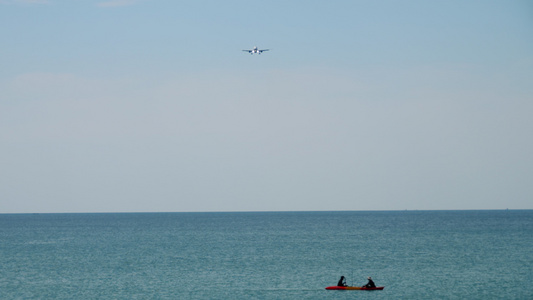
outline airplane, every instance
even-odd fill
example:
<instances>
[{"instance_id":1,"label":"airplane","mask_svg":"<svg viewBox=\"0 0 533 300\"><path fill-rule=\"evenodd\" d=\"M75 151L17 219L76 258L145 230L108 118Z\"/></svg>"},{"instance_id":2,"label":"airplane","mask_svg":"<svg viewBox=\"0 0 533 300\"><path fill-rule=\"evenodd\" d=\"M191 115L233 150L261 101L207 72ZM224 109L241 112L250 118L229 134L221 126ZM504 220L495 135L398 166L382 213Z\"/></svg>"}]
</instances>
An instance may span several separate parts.
<instances>
[{"instance_id":1,"label":"airplane","mask_svg":"<svg viewBox=\"0 0 533 300\"><path fill-rule=\"evenodd\" d=\"M249 50L241 50L247 52L248 52L253 55L254 53L259 54L260 54L265 51L269 51L269 49L261 49L261 50L257 48L257 47L256 45L253 49Z\"/></svg>"}]
</instances>

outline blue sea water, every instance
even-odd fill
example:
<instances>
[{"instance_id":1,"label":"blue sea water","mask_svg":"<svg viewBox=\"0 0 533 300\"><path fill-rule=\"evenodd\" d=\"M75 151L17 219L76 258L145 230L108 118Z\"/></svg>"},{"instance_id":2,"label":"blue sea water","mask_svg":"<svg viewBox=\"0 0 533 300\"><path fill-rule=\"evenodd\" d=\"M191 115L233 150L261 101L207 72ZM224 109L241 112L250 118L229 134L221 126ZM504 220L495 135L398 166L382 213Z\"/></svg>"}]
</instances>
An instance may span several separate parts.
<instances>
[{"instance_id":1,"label":"blue sea water","mask_svg":"<svg viewBox=\"0 0 533 300\"><path fill-rule=\"evenodd\" d=\"M0 299L397 299L533 299L533 210L503 210L499 211L402 211L380 212L264 212L218 213L61 214L0 214ZM366 283L366 277L372 276L378 286L385 286L384 291L326 291L325 286L335 285L341 275L346 276L349 284L360 285Z\"/></svg>"}]
</instances>

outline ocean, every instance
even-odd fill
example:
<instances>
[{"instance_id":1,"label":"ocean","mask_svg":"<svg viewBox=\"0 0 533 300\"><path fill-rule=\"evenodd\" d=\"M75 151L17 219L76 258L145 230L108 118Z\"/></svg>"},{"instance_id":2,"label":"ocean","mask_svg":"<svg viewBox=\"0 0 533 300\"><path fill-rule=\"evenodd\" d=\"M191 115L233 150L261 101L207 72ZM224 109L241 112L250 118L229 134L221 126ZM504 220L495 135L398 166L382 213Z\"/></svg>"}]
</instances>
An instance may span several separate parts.
<instances>
[{"instance_id":1,"label":"ocean","mask_svg":"<svg viewBox=\"0 0 533 300\"><path fill-rule=\"evenodd\" d=\"M533 299L533 210L482 211L259 212L59 214L0 214L0 299ZM350 285L362 285L370 275L378 286L386 286L383 291L327 291L325 287L335 285L342 274Z\"/></svg>"}]
</instances>

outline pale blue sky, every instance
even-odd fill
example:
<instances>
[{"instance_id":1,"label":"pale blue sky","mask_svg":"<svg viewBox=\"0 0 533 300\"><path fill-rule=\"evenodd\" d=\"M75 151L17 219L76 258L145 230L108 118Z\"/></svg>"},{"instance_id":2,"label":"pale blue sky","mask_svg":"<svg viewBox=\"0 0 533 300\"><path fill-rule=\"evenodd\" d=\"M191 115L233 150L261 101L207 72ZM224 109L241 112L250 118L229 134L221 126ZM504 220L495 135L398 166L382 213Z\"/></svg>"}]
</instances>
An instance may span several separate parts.
<instances>
[{"instance_id":1,"label":"pale blue sky","mask_svg":"<svg viewBox=\"0 0 533 300\"><path fill-rule=\"evenodd\" d=\"M129 0L0 0L0 213L27 212L232 211L452 209L533 209L533 192L533 1L203 1ZM240 51L254 46L273 49L259 56Z\"/></svg>"}]
</instances>

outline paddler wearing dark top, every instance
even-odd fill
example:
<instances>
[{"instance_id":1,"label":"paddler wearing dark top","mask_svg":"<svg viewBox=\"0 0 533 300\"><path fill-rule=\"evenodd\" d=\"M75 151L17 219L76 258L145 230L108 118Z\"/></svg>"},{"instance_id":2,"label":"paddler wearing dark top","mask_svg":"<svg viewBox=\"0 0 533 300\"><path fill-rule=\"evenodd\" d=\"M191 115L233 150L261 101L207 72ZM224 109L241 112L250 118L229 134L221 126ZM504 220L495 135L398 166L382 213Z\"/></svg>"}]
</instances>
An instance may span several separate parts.
<instances>
[{"instance_id":1,"label":"paddler wearing dark top","mask_svg":"<svg viewBox=\"0 0 533 300\"><path fill-rule=\"evenodd\" d=\"M346 286L346 280L344 276L341 276L340 280L338 282L337 286L344 286L342 287Z\"/></svg>"},{"instance_id":2,"label":"paddler wearing dark top","mask_svg":"<svg viewBox=\"0 0 533 300\"><path fill-rule=\"evenodd\" d=\"M375 288L376 286L371 277L368 277L368 283L362 287L369 288Z\"/></svg>"}]
</instances>

